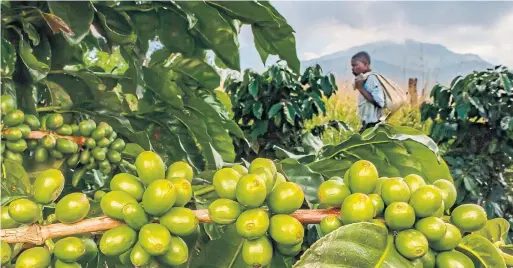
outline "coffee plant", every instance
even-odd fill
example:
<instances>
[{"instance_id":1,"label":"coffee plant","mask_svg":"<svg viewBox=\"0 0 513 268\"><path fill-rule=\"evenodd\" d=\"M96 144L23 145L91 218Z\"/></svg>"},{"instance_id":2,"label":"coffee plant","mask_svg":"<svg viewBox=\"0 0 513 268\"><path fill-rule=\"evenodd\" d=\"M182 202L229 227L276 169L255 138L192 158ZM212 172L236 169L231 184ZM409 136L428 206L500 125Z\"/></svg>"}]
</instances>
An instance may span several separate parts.
<instances>
[{"instance_id":1,"label":"coffee plant","mask_svg":"<svg viewBox=\"0 0 513 268\"><path fill-rule=\"evenodd\" d=\"M453 179L434 141L411 128L382 125L352 136L337 145L279 143L259 141L272 157L255 157L248 162L236 159L242 144L254 138L234 121L214 90L221 84L217 68L239 69L238 35L241 25L250 25L255 38L255 45L263 61L270 55L277 55L290 66L269 78L273 86L284 74L293 89L281 95L284 100L294 100L298 94L304 97L297 113L322 113L320 95L330 96L336 89L332 76L323 75L319 67L310 67L302 78L295 77L299 70L293 30L269 2L131 2L127 1L27 2L3 1L1 13L2 48L1 59L1 159L0 258L2 267L299 267L324 266L389 267L443 267L452 262L464 267L505 267L513 263L513 255L505 235L510 225L501 218L491 219L476 205L462 205L450 212L444 209L456 201ZM276 112L286 122L301 136L302 121L285 105ZM262 83L251 86L252 93L266 92Z\"/></svg>"},{"instance_id":2,"label":"coffee plant","mask_svg":"<svg viewBox=\"0 0 513 268\"><path fill-rule=\"evenodd\" d=\"M430 136L446 151L444 158L450 167L452 175L459 192L458 204L473 202L479 204L485 208L489 217L503 217L513 223L513 95L512 83L513 79L513 72L505 67L499 66L495 68L455 78L449 87L438 85L434 87L431 94L434 102L422 104L422 120L433 120ZM512 238L513 232L509 232Z\"/></svg>"},{"instance_id":3,"label":"coffee plant","mask_svg":"<svg viewBox=\"0 0 513 268\"><path fill-rule=\"evenodd\" d=\"M325 104L322 100L323 96L329 97L336 93L337 88L333 74L324 74L319 65L308 67L301 76L297 74L284 64L276 64L271 66L262 74L256 73L250 69L246 70L238 77L232 77L225 82L225 91L229 94L233 107L234 119L250 139L250 145L239 139L235 141L241 151L237 152L238 158L252 159L257 156L274 157L274 146L279 146L293 152L302 153L308 152L319 146L322 142L319 137L322 132L322 128L315 131L305 131L305 122L317 115L324 115L326 111Z\"/></svg>"}]
</instances>

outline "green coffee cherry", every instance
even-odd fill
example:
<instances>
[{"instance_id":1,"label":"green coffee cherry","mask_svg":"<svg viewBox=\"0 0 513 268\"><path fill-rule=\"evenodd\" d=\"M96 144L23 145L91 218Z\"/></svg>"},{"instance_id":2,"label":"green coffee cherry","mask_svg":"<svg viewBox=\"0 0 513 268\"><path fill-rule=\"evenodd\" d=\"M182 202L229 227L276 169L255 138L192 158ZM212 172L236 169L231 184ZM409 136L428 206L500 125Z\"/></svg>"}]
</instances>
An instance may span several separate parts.
<instances>
[{"instance_id":1,"label":"green coffee cherry","mask_svg":"<svg viewBox=\"0 0 513 268\"><path fill-rule=\"evenodd\" d=\"M72 130L71 126L67 124L63 124L63 125L56 130L55 129L56 133L57 133L61 135L65 135L67 136L72 135Z\"/></svg>"},{"instance_id":2,"label":"green coffee cherry","mask_svg":"<svg viewBox=\"0 0 513 268\"><path fill-rule=\"evenodd\" d=\"M93 138L89 138L87 139L85 144L87 148L92 149L96 147L96 142Z\"/></svg>"},{"instance_id":3,"label":"green coffee cherry","mask_svg":"<svg viewBox=\"0 0 513 268\"><path fill-rule=\"evenodd\" d=\"M40 141L42 146L47 149L52 149L54 148L56 144L56 140L53 136L49 135L45 135Z\"/></svg>"},{"instance_id":4,"label":"green coffee cherry","mask_svg":"<svg viewBox=\"0 0 513 268\"><path fill-rule=\"evenodd\" d=\"M105 160L106 156L106 155L105 151L101 148L99 147L95 147L97 148L92 149L91 154L95 159L101 161Z\"/></svg>"},{"instance_id":5,"label":"green coffee cherry","mask_svg":"<svg viewBox=\"0 0 513 268\"><path fill-rule=\"evenodd\" d=\"M30 134L31 130L29 126L25 124L21 124L15 127L18 128L22 133L22 138L27 138Z\"/></svg>"},{"instance_id":6,"label":"green coffee cherry","mask_svg":"<svg viewBox=\"0 0 513 268\"><path fill-rule=\"evenodd\" d=\"M96 127L96 123L92 120L86 120L79 123L79 130L82 136L90 136L92 132Z\"/></svg>"},{"instance_id":7,"label":"green coffee cherry","mask_svg":"<svg viewBox=\"0 0 513 268\"><path fill-rule=\"evenodd\" d=\"M23 139L21 139L17 141L9 141L6 143L7 149L8 149L14 152L20 153L26 150L27 148L27 142Z\"/></svg>"},{"instance_id":8,"label":"green coffee cherry","mask_svg":"<svg viewBox=\"0 0 513 268\"><path fill-rule=\"evenodd\" d=\"M48 150L43 147L37 147L34 152L34 158L37 163L42 163L46 161L47 161L49 153Z\"/></svg>"},{"instance_id":9,"label":"green coffee cherry","mask_svg":"<svg viewBox=\"0 0 513 268\"><path fill-rule=\"evenodd\" d=\"M3 122L6 126L11 127L16 126L24 122L24 113L20 110L13 110L5 115L2 119Z\"/></svg>"},{"instance_id":10,"label":"green coffee cherry","mask_svg":"<svg viewBox=\"0 0 513 268\"><path fill-rule=\"evenodd\" d=\"M106 136L106 134L105 129L101 128L96 128L96 129L92 131L91 136L94 140L98 142L99 141Z\"/></svg>"},{"instance_id":11,"label":"green coffee cherry","mask_svg":"<svg viewBox=\"0 0 513 268\"><path fill-rule=\"evenodd\" d=\"M58 159L59 159L63 158L63 154L59 151L55 149L51 149L50 151L50 155L55 158Z\"/></svg>"},{"instance_id":12,"label":"green coffee cherry","mask_svg":"<svg viewBox=\"0 0 513 268\"><path fill-rule=\"evenodd\" d=\"M84 164L88 164L90 160L90 152L89 150L85 150L81 152L79 162L80 160L80 163Z\"/></svg>"},{"instance_id":13,"label":"green coffee cherry","mask_svg":"<svg viewBox=\"0 0 513 268\"><path fill-rule=\"evenodd\" d=\"M103 138L101 139L97 142L97 146L100 147L105 147L109 146L110 142L108 138Z\"/></svg>"},{"instance_id":14,"label":"green coffee cherry","mask_svg":"<svg viewBox=\"0 0 513 268\"><path fill-rule=\"evenodd\" d=\"M35 130L40 129L41 125L41 124L38 118L34 115L30 114L26 114L25 116L24 123L29 126L31 130Z\"/></svg>"},{"instance_id":15,"label":"green coffee cherry","mask_svg":"<svg viewBox=\"0 0 513 268\"><path fill-rule=\"evenodd\" d=\"M76 153L78 150L78 145L74 142L65 138L58 138L56 142L56 146L57 150L61 152L61 153L68 154Z\"/></svg>"},{"instance_id":16,"label":"green coffee cherry","mask_svg":"<svg viewBox=\"0 0 513 268\"><path fill-rule=\"evenodd\" d=\"M124 149L126 145L123 139L116 138L111 144L110 147L111 150L119 151L117 152L122 152Z\"/></svg>"},{"instance_id":17,"label":"green coffee cherry","mask_svg":"<svg viewBox=\"0 0 513 268\"><path fill-rule=\"evenodd\" d=\"M75 136L81 136L80 133L81 135L79 127L77 124L72 124L71 127L72 131L72 135Z\"/></svg>"},{"instance_id":18,"label":"green coffee cherry","mask_svg":"<svg viewBox=\"0 0 513 268\"><path fill-rule=\"evenodd\" d=\"M27 144L29 149L33 150L37 148L38 144L38 141L36 140L29 140Z\"/></svg>"},{"instance_id":19,"label":"green coffee cherry","mask_svg":"<svg viewBox=\"0 0 513 268\"><path fill-rule=\"evenodd\" d=\"M21 139L23 135L22 131L20 129L16 128L11 128L4 131L3 134L5 136L8 141L16 141Z\"/></svg>"},{"instance_id":20,"label":"green coffee cherry","mask_svg":"<svg viewBox=\"0 0 513 268\"><path fill-rule=\"evenodd\" d=\"M57 113L53 113L55 114L50 114L46 119L46 127L51 130L55 130L61 127L64 123L64 119L62 115Z\"/></svg>"},{"instance_id":21,"label":"green coffee cherry","mask_svg":"<svg viewBox=\"0 0 513 268\"><path fill-rule=\"evenodd\" d=\"M109 152L108 150L107 156L108 160L112 163L119 163L121 161L121 157L122 158L120 153L116 151L110 150Z\"/></svg>"},{"instance_id":22,"label":"green coffee cherry","mask_svg":"<svg viewBox=\"0 0 513 268\"><path fill-rule=\"evenodd\" d=\"M67 164L72 167L75 167L79 162L80 154L78 153L76 153L74 154L67 159Z\"/></svg>"}]
</instances>

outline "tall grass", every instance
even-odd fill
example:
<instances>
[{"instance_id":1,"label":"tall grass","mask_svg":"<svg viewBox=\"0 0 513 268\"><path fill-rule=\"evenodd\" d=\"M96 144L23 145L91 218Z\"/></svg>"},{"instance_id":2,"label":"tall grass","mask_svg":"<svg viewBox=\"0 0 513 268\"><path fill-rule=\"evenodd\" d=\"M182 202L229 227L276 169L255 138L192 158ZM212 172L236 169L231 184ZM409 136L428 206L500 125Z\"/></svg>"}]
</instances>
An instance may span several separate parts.
<instances>
[{"instance_id":1,"label":"tall grass","mask_svg":"<svg viewBox=\"0 0 513 268\"><path fill-rule=\"evenodd\" d=\"M326 115L322 116L317 116L310 120L305 125L306 129L310 129L316 126L325 124L332 120L342 121L350 127L351 131L342 130L338 131L334 129L329 129L322 135L322 139L325 144L336 144L341 142L348 138L351 135L358 132L361 127L361 123L357 115L357 94L344 90L340 90L337 94L328 99L324 97L324 101L326 104ZM398 125L411 127L421 131L425 134L429 134L431 123L422 123L419 106L412 106L408 104L404 106L393 115L387 119L387 123L394 125Z\"/></svg>"}]
</instances>

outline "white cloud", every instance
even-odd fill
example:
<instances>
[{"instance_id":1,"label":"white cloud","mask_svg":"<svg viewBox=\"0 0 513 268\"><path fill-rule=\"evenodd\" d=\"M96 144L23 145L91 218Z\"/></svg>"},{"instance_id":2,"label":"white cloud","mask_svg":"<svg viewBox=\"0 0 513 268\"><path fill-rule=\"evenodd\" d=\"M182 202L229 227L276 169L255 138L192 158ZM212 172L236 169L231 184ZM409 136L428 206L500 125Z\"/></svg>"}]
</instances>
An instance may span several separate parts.
<instances>
[{"instance_id":1,"label":"white cloud","mask_svg":"<svg viewBox=\"0 0 513 268\"><path fill-rule=\"evenodd\" d=\"M325 55L366 43L386 40L391 41L401 42L407 39L412 39L417 41L440 44L455 52L476 54L494 64L505 64L513 67L513 12L503 18L491 28L476 26L457 25L425 29L421 27L404 23L398 14L396 23L363 28L356 28L336 21L326 21L298 30L297 39L299 56L302 60L306 60Z\"/></svg>"}]
</instances>

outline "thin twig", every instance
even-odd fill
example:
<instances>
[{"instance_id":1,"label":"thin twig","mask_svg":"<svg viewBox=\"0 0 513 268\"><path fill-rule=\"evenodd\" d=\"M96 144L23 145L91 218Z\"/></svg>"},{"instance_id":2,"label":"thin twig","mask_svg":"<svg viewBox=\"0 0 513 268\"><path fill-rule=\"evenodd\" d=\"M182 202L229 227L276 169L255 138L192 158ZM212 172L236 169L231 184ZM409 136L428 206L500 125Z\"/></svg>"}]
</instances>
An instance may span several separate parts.
<instances>
[{"instance_id":1,"label":"thin twig","mask_svg":"<svg viewBox=\"0 0 513 268\"><path fill-rule=\"evenodd\" d=\"M35 224L23 227L11 229L0 229L0 240L9 243L27 243L39 245L43 244L45 240L60 237L78 234L95 232L108 230L121 225L126 224L106 216L102 216L83 220L72 224L66 224L60 223L43 226ZM290 214L304 224L312 224L319 223L325 217L331 215L340 215L340 209L319 209L313 210L305 209L303 210L298 210ZM200 222L207 223L212 222L207 209L192 210Z\"/></svg>"}]
</instances>

